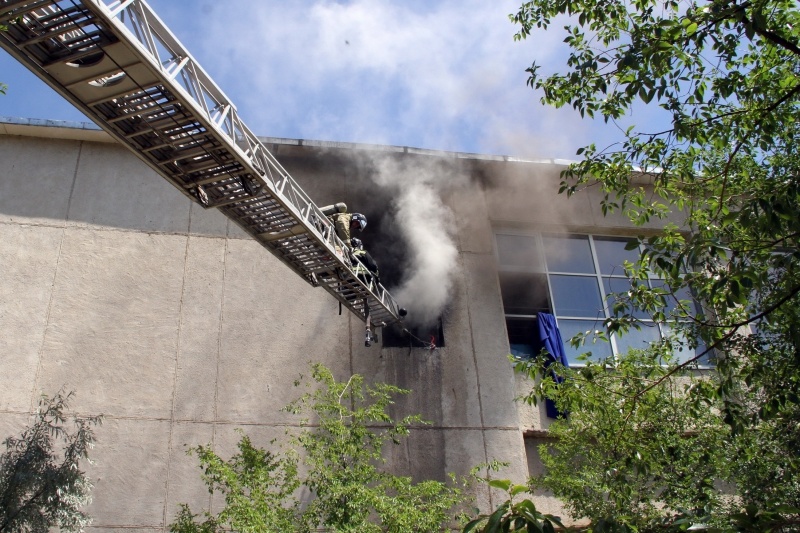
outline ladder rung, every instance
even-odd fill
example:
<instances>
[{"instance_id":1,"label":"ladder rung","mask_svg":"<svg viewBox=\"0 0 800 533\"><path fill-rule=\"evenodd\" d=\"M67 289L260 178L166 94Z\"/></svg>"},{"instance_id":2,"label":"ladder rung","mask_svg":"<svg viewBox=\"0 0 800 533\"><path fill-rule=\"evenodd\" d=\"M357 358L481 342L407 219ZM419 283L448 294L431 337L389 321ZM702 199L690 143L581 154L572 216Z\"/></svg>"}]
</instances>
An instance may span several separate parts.
<instances>
[{"instance_id":1,"label":"ladder rung","mask_svg":"<svg viewBox=\"0 0 800 533\"><path fill-rule=\"evenodd\" d=\"M245 192L242 196L228 199L224 201L212 201L209 203L209 207L213 207L217 208L237 203L240 202L251 197Z\"/></svg>"},{"instance_id":2,"label":"ladder rung","mask_svg":"<svg viewBox=\"0 0 800 533\"><path fill-rule=\"evenodd\" d=\"M307 233L307 229L300 225L296 225L289 229L281 232L275 233L260 233L258 236L260 239L268 242L286 238L288 237L295 236Z\"/></svg>"},{"instance_id":3,"label":"ladder rung","mask_svg":"<svg viewBox=\"0 0 800 533\"><path fill-rule=\"evenodd\" d=\"M161 86L156 86L142 88L138 88L133 91L130 89L102 97L96 100L90 100L86 102L86 106L93 107L110 102L114 100L118 100L127 97L133 98L134 96Z\"/></svg>"},{"instance_id":4,"label":"ladder rung","mask_svg":"<svg viewBox=\"0 0 800 533\"><path fill-rule=\"evenodd\" d=\"M80 79L74 81L64 85L68 89L94 81L100 79L108 77L118 73L128 67L130 66L122 66L124 67L115 66L114 68L102 73L97 73L87 77Z\"/></svg>"},{"instance_id":5,"label":"ladder rung","mask_svg":"<svg viewBox=\"0 0 800 533\"><path fill-rule=\"evenodd\" d=\"M26 47L34 45L50 39L57 41L59 36L60 36L73 31L80 31L81 26L87 26L94 23L91 19L75 22L71 21L67 24L58 23L53 25L56 29L51 30L44 33L19 42L20 46ZM90 33L86 33L82 38L86 38L90 36ZM49 30L46 27L42 29Z\"/></svg>"},{"instance_id":6,"label":"ladder rung","mask_svg":"<svg viewBox=\"0 0 800 533\"><path fill-rule=\"evenodd\" d=\"M95 43L86 47L81 47L74 52L63 56L59 56L42 63L43 68L47 68L53 65L57 64L75 62L83 58L88 57L101 52L99 43Z\"/></svg>"},{"instance_id":7,"label":"ladder rung","mask_svg":"<svg viewBox=\"0 0 800 533\"><path fill-rule=\"evenodd\" d=\"M23 0L11 0L4 3L0 8L7 12L5 15L0 16L0 23L4 23L18 17L22 16L50 3L50 0L41 0L37 1ZM24 6L24 9L16 10L17 6Z\"/></svg>"},{"instance_id":8,"label":"ladder rung","mask_svg":"<svg viewBox=\"0 0 800 533\"><path fill-rule=\"evenodd\" d=\"M182 150L178 150L171 154L171 158L175 160L179 160L196 157L202 155L207 154L211 157L211 150L220 150L219 146L208 147L203 144L197 147ZM226 152L225 155L229 158L231 158L230 154Z\"/></svg>"},{"instance_id":9,"label":"ladder rung","mask_svg":"<svg viewBox=\"0 0 800 533\"><path fill-rule=\"evenodd\" d=\"M238 177L250 174L247 170L243 169L243 170L231 172L226 172L215 176L193 181L185 187L190 188L199 185L205 185L216 182L221 181L225 179Z\"/></svg>"}]
</instances>

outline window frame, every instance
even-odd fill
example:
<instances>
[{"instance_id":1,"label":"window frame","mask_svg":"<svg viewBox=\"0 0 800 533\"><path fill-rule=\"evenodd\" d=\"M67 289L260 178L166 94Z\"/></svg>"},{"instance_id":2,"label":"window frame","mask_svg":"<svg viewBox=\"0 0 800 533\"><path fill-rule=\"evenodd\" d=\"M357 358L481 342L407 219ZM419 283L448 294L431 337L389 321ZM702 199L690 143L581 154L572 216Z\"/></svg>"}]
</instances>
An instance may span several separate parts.
<instances>
[{"instance_id":1,"label":"window frame","mask_svg":"<svg viewBox=\"0 0 800 533\"><path fill-rule=\"evenodd\" d=\"M619 264L619 273L603 273L595 240L605 240L630 241L636 238L631 235L610 234L573 231L526 230L506 228L494 228L493 233L493 247L498 273L498 286L502 290L502 282L501 278L503 273L526 273L544 276L547 289L547 301L549 312L553 314L560 328L562 321L587 321L594 320L595 324L600 323L611 317L611 307L613 300L608 296L616 291L605 292L607 278L611 288L611 278L629 281L624 272L623 265ZM599 291L601 305L595 317L559 314L556 310L556 302L550 275L563 276L592 277ZM589 251L594 269L594 273L550 271L544 239L550 236L557 238L584 237L588 240ZM507 235L531 239L535 243L541 268L534 263L528 268L518 265L503 265L498 244L497 235ZM642 317L641 321L646 324L652 324L656 329L659 339L663 338L669 328L669 324L656 322L649 317ZM616 360L620 353L619 344L625 344L615 335L610 335L608 339L612 359ZM504 304L504 319L535 319L537 314L526 314L506 313ZM646 281L652 289L656 282L664 280L651 274ZM710 363L698 364L698 368L703 369L714 368ZM582 362L571 362L575 366L584 366ZM565 345L569 345L569 339L563 339ZM638 246L638 252L642 253L642 245Z\"/></svg>"}]
</instances>

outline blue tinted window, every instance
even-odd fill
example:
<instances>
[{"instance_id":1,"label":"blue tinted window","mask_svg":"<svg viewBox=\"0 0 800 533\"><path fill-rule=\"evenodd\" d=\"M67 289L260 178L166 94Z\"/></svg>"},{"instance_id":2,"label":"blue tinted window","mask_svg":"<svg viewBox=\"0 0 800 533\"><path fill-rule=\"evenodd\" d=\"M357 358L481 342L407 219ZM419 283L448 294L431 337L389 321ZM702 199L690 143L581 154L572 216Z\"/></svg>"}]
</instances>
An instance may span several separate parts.
<instances>
[{"instance_id":1,"label":"blue tinted window","mask_svg":"<svg viewBox=\"0 0 800 533\"><path fill-rule=\"evenodd\" d=\"M633 250L624 250L627 244L634 241L630 239L608 238L596 237L593 239L599 267L602 274L624 276L625 274L623 265L625 261L635 263L639 258L639 252L638 248Z\"/></svg>"},{"instance_id":2,"label":"blue tinted window","mask_svg":"<svg viewBox=\"0 0 800 533\"><path fill-rule=\"evenodd\" d=\"M496 234L496 241L498 256L501 265L505 267L516 267L521 269L539 272L544 272L544 264L541 253L536 243L536 238L529 236L522 236L506 234Z\"/></svg>"},{"instance_id":3,"label":"blue tinted window","mask_svg":"<svg viewBox=\"0 0 800 533\"><path fill-rule=\"evenodd\" d=\"M548 269L551 272L584 273L595 273L588 236L557 236L547 235L542 237Z\"/></svg>"},{"instance_id":4,"label":"blue tinted window","mask_svg":"<svg viewBox=\"0 0 800 533\"><path fill-rule=\"evenodd\" d=\"M604 290L609 308L609 315L614 316L613 307L614 303L618 300L618 296L624 302L628 297L627 293L631 288L630 280L626 278L608 277L603 277ZM648 313L639 309L633 309L633 314L636 318L643 319L651 318Z\"/></svg>"},{"instance_id":5,"label":"blue tinted window","mask_svg":"<svg viewBox=\"0 0 800 533\"><path fill-rule=\"evenodd\" d=\"M553 297L553 305L557 316L586 317L593 318L604 317L602 301L596 277L585 276L550 275L550 280Z\"/></svg>"}]
</instances>

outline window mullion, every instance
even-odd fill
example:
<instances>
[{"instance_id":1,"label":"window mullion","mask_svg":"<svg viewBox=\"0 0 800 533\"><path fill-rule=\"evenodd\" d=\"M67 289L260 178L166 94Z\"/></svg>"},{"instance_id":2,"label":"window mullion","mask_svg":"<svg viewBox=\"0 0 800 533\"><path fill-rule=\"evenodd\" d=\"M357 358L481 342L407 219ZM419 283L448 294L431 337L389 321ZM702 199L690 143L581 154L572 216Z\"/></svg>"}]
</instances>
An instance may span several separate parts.
<instances>
[{"instance_id":1,"label":"window mullion","mask_svg":"<svg viewBox=\"0 0 800 533\"><path fill-rule=\"evenodd\" d=\"M610 310L608 304L608 300L603 281L603 277L600 266L594 242L594 237L590 233L589 238L590 249L595 270L596 278L600 291L604 314L604 318L610 318ZM611 335L609 339L612 347L612 353L615 359L618 353L618 350L616 344L616 336Z\"/></svg>"},{"instance_id":2,"label":"window mullion","mask_svg":"<svg viewBox=\"0 0 800 533\"><path fill-rule=\"evenodd\" d=\"M558 319L555 306L555 302L552 287L552 283L550 277L550 273L541 232L535 234L536 245L541 251L542 260L547 283L548 299L548 303L553 315L556 319L556 323L558 326Z\"/></svg>"}]
</instances>

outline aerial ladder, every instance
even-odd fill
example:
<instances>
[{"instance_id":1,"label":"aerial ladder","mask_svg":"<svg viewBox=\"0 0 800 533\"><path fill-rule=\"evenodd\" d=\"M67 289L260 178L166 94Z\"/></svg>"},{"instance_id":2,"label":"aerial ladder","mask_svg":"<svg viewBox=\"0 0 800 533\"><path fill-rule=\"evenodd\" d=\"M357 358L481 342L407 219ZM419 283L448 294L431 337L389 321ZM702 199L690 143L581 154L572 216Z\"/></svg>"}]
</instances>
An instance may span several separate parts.
<instances>
[{"instance_id":1,"label":"aerial ladder","mask_svg":"<svg viewBox=\"0 0 800 533\"><path fill-rule=\"evenodd\" d=\"M366 346L373 339L372 328L400 322L405 314L386 289L373 278L356 276L358 258L351 257L326 214L313 202L241 119L231 102L144 0L0 0L0 24L8 28L0 33L0 45L13 56L193 201L207 208L217 208L312 286L321 286L366 324Z\"/></svg>"}]
</instances>

